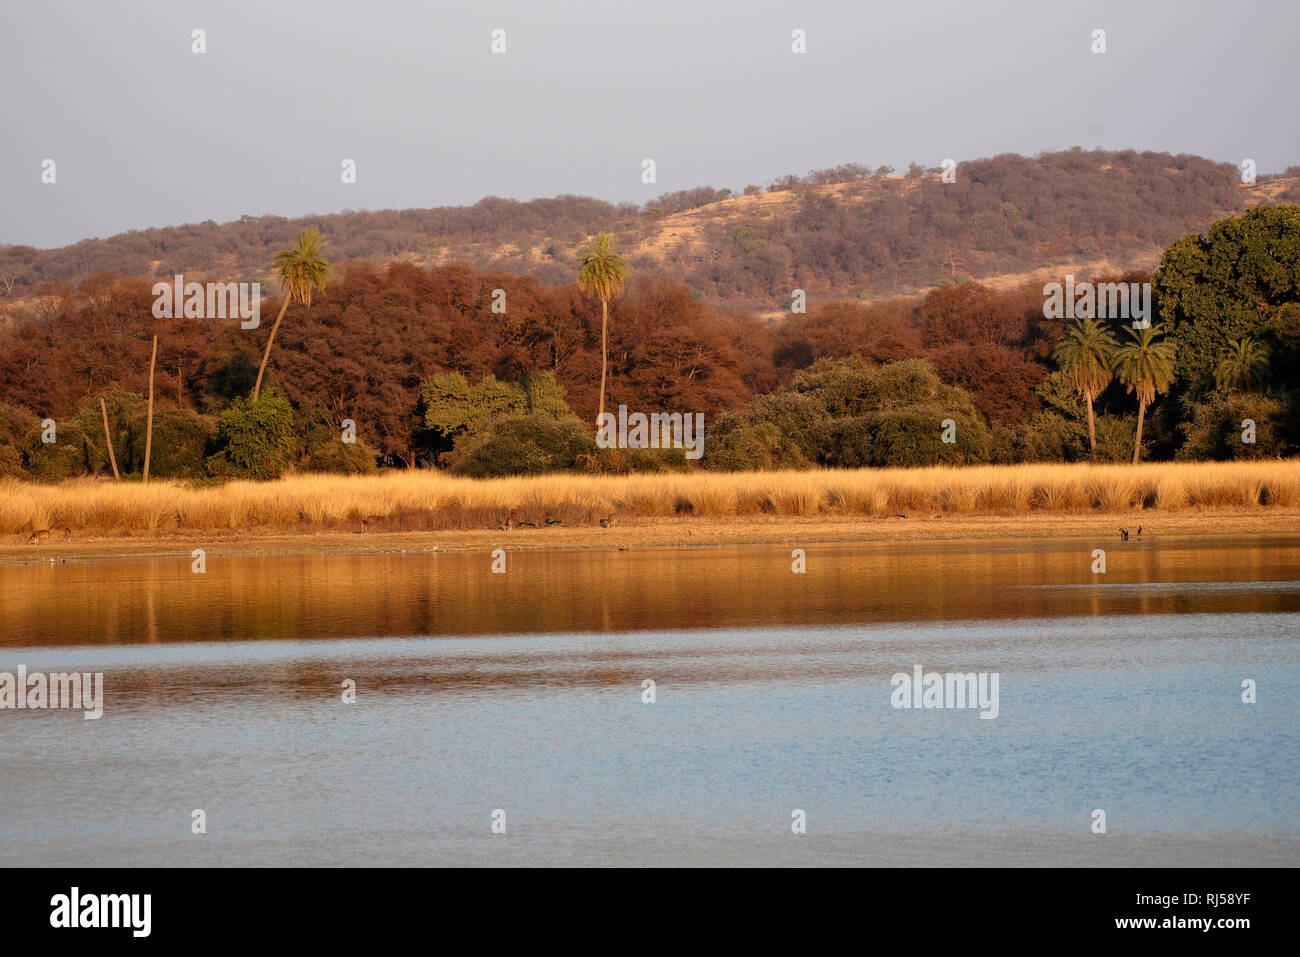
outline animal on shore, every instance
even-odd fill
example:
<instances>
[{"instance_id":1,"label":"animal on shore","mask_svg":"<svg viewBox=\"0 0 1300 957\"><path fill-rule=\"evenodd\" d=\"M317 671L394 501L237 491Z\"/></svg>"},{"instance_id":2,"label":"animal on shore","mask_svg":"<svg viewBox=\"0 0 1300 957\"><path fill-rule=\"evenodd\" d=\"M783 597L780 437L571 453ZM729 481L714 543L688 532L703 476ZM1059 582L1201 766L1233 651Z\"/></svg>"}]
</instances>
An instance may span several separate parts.
<instances>
[{"instance_id":1,"label":"animal on shore","mask_svg":"<svg viewBox=\"0 0 1300 957\"><path fill-rule=\"evenodd\" d=\"M365 534L369 529L369 524L367 520L363 519L360 523L359 534Z\"/></svg>"},{"instance_id":2,"label":"animal on shore","mask_svg":"<svg viewBox=\"0 0 1300 957\"><path fill-rule=\"evenodd\" d=\"M518 526L518 520L516 512L512 510L499 526L500 530L508 531Z\"/></svg>"},{"instance_id":3,"label":"animal on shore","mask_svg":"<svg viewBox=\"0 0 1300 957\"><path fill-rule=\"evenodd\" d=\"M35 545L49 542L51 533L49 529L36 529L32 534L27 541L26 545Z\"/></svg>"},{"instance_id":4,"label":"animal on shore","mask_svg":"<svg viewBox=\"0 0 1300 957\"><path fill-rule=\"evenodd\" d=\"M550 517L545 518L545 524L548 526L559 524L562 524L561 520Z\"/></svg>"},{"instance_id":5,"label":"animal on shore","mask_svg":"<svg viewBox=\"0 0 1300 957\"><path fill-rule=\"evenodd\" d=\"M1139 525L1136 532L1136 536L1134 537L1140 538L1142 534L1142 527L1143 526Z\"/></svg>"},{"instance_id":6,"label":"animal on shore","mask_svg":"<svg viewBox=\"0 0 1300 957\"><path fill-rule=\"evenodd\" d=\"M613 527L617 524L617 520L612 516L608 516L606 517L600 518L599 523L600 527L605 528Z\"/></svg>"},{"instance_id":7,"label":"animal on shore","mask_svg":"<svg viewBox=\"0 0 1300 957\"><path fill-rule=\"evenodd\" d=\"M1120 528L1121 541L1128 541L1130 538L1130 531L1126 528Z\"/></svg>"},{"instance_id":8,"label":"animal on shore","mask_svg":"<svg viewBox=\"0 0 1300 957\"><path fill-rule=\"evenodd\" d=\"M903 513L896 513L896 517L904 519L908 518L907 517L907 515Z\"/></svg>"},{"instance_id":9,"label":"animal on shore","mask_svg":"<svg viewBox=\"0 0 1300 957\"><path fill-rule=\"evenodd\" d=\"M533 522L523 521L518 521L517 527L523 528L521 527L538 528L537 524Z\"/></svg>"}]
</instances>

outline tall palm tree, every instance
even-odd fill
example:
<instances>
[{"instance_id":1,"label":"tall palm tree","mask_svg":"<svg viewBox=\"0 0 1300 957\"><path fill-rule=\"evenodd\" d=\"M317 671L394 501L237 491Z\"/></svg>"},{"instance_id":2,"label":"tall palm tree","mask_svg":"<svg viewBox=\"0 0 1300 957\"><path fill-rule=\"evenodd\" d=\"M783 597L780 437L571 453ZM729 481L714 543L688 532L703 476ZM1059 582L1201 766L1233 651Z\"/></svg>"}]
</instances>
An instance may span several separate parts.
<instances>
[{"instance_id":1,"label":"tall palm tree","mask_svg":"<svg viewBox=\"0 0 1300 957\"><path fill-rule=\"evenodd\" d=\"M1251 337L1244 337L1228 343L1228 350L1215 369L1215 379L1217 387L1226 391L1232 389L1248 391L1267 382L1269 370L1266 347Z\"/></svg>"},{"instance_id":2,"label":"tall palm tree","mask_svg":"<svg viewBox=\"0 0 1300 957\"><path fill-rule=\"evenodd\" d=\"M1133 463L1138 463L1146 407L1153 402L1158 393L1167 391L1173 379L1175 351L1173 343L1163 339L1156 341L1160 326L1150 325L1140 329L1129 328L1128 332L1134 341L1123 345L1115 354L1115 366L1118 377L1138 399L1139 409Z\"/></svg>"},{"instance_id":3,"label":"tall palm tree","mask_svg":"<svg viewBox=\"0 0 1300 957\"><path fill-rule=\"evenodd\" d=\"M613 234L608 232L602 232L580 252L581 267L578 278L579 289L585 294L597 296L602 302L602 367L599 406L599 415L603 415L607 366L607 344L608 302L623 292L626 274L626 260L613 250Z\"/></svg>"},{"instance_id":4,"label":"tall palm tree","mask_svg":"<svg viewBox=\"0 0 1300 957\"><path fill-rule=\"evenodd\" d=\"M1088 432L1091 451L1095 452L1095 428L1093 402L1112 380L1113 358L1118 345L1110 329L1091 317L1078 320L1057 343L1053 355L1059 367L1067 376L1072 388L1086 401Z\"/></svg>"},{"instance_id":5,"label":"tall palm tree","mask_svg":"<svg viewBox=\"0 0 1300 957\"><path fill-rule=\"evenodd\" d=\"M273 259L274 270L281 284L284 297L281 308L269 336L253 392L253 402L257 401L273 341L289 304L294 301L310 307L313 292L323 290L332 272L332 265L320 254L324 243L320 233L313 229L303 229L293 247L275 252Z\"/></svg>"}]
</instances>

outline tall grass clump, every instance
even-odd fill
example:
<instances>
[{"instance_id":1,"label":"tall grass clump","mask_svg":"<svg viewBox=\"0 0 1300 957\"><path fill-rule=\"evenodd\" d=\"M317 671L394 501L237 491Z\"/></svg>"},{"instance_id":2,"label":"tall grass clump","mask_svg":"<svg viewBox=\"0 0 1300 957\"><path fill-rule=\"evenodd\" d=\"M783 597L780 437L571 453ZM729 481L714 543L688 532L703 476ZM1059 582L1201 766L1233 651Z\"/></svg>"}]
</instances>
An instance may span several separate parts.
<instances>
[{"instance_id":1,"label":"tall grass clump","mask_svg":"<svg viewBox=\"0 0 1300 957\"><path fill-rule=\"evenodd\" d=\"M73 533L106 534L131 532L354 529L363 521L375 529L403 530L500 527L510 516L533 523L585 524L610 516L649 520L725 519L751 517L877 517L926 511L974 514L1083 513L1152 509L1300 507L1300 463L1288 460L1223 463L1073 464L724 473L704 472L609 475L567 474L478 479L422 470L364 475L296 474L277 481L234 480L219 484L109 482L83 478L52 484L0 479L0 535L21 535L42 528L69 528Z\"/></svg>"}]
</instances>

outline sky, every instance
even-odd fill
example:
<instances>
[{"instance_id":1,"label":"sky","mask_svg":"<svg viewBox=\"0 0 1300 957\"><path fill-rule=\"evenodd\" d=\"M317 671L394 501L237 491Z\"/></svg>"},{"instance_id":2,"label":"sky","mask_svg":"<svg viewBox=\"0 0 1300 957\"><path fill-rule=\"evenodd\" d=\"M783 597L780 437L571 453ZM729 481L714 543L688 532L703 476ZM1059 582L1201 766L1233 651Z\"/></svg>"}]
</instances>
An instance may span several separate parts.
<instances>
[{"instance_id":1,"label":"sky","mask_svg":"<svg viewBox=\"0 0 1300 957\"><path fill-rule=\"evenodd\" d=\"M525 199L569 193L640 203L669 191L704 185L733 188L848 162L897 167L1082 146L1191 153L1238 164L1250 157L1264 174L1300 163L1300 4L1292 0L1126 0L1122 2L1007 0L868 3L863 0L644 0L637 2L370 0L65 0L6 7L0 38L0 243L50 247L142 228L269 214L297 216L341 211L471 204L487 195ZM505 54L492 53L493 30L504 30ZM1096 29L1105 30L1106 53L1092 53ZM195 29L205 30L206 53L193 53ZM806 53L792 51L794 30L804 30ZM356 182L343 183L342 163L356 163ZM645 159L655 162L655 183L641 181ZM41 181L52 158L54 183Z\"/></svg>"}]
</instances>

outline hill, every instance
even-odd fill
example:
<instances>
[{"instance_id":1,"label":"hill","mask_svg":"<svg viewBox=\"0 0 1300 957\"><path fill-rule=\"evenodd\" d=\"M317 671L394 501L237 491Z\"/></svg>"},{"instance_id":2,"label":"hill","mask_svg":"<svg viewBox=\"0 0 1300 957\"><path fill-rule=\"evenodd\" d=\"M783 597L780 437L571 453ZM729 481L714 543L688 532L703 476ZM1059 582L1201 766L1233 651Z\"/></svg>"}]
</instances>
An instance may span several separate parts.
<instances>
[{"instance_id":1,"label":"hill","mask_svg":"<svg viewBox=\"0 0 1300 957\"><path fill-rule=\"evenodd\" d=\"M286 246L304 225L324 232L334 261L408 262L425 267L463 261L483 270L531 274L553 285L573 280L575 247L599 229L613 229L634 270L682 281L703 301L771 314L784 308L795 287L821 298L864 300L919 291L966 276L1002 289L1032 278L1071 271L1096 274L1151 268L1167 243L1251 206L1300 202L1300 166L1245 186L1234 166L1193 156L1131 151L1072 150L1027 157L1011 154L959 164L955 182L944 183L939 171L914 167L905 175L854 164L778 178L764 189L749 185L742 195L707 187L666 194L640 207L572 196L520 202L491 196L469 207L348 212L291 219L273 216L141 230L46 251L27 246L0 246L0 289L13 300L109 271L150 279L182 274L211 279L267 278L273 251Z\"/></svg>"}]
</instances>

